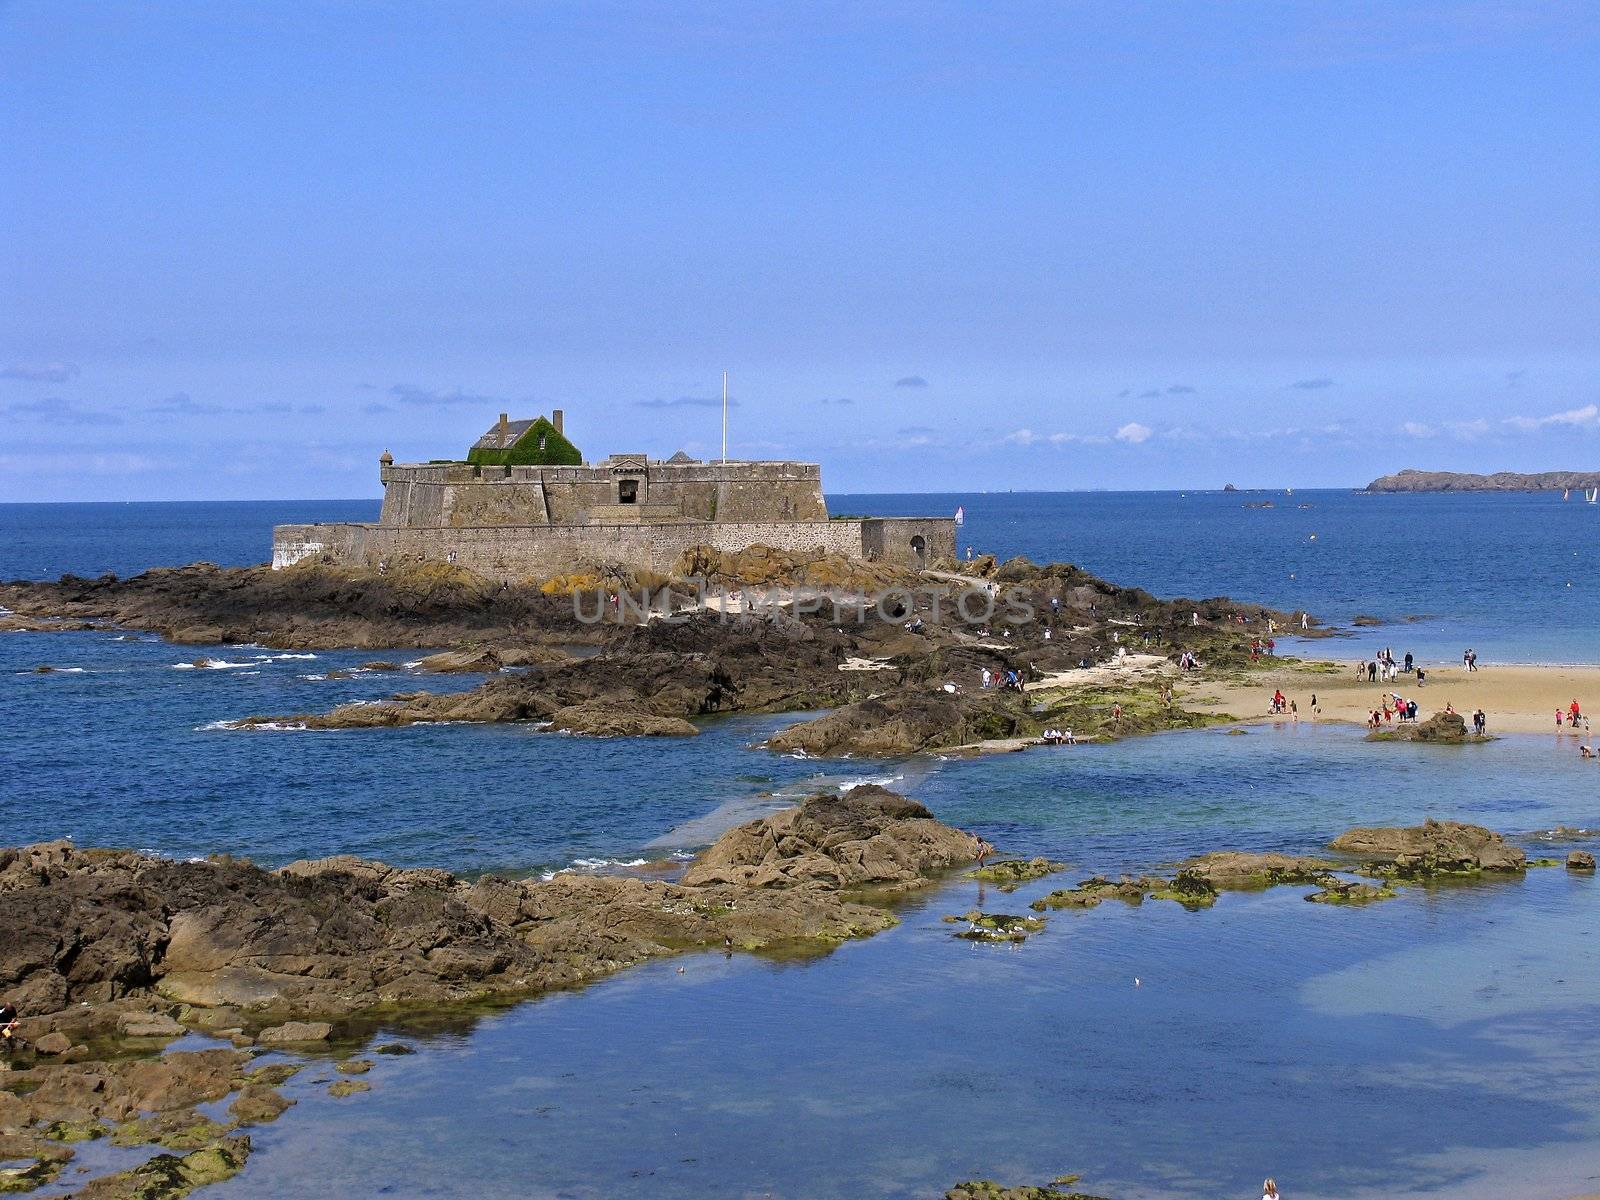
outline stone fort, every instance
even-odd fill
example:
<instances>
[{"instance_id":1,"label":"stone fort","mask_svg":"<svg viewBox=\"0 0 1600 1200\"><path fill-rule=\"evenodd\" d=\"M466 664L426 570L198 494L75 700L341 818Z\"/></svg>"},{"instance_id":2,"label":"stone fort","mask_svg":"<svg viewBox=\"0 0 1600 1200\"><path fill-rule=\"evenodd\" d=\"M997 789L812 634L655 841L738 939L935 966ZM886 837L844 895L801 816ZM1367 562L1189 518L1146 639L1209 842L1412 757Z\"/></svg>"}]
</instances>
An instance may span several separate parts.
<instances>
[{"instance_id":1,"label":"stone fort","mask_svg":"<svg viewBox=\"0 0 1600 1200\"><path fill-rule=\"evenodd\" d=\"M735 552L757 544L801 553L832 553L914 567L956 555L954 518L912 517L829 518L818 464L796 461L696 460L681 451L665 460L627 452L589 463L566 437L561 409L548 416L511 422L506 413L470 448L466 459L397 464L386 451L379 459L383 498L378 522L281 525L274 529L272 566L277 569L308 558L366 567L421 560L453 562L498 580L559 573L580 561L615 561L666 573L686 549L700 545Z\"/></svg>"}]
</instances>

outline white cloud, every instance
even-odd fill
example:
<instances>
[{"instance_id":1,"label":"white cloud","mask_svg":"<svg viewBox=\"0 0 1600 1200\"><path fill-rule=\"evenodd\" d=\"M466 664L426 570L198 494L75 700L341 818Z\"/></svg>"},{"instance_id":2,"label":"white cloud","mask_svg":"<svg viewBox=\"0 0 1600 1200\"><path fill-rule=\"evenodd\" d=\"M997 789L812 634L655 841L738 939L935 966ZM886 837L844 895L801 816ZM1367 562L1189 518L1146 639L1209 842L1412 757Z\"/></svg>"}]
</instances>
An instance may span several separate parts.
<instances>
[{"instance_id":1,"label":"white cloud","mask_svg":"<svg viewBox=\"0 0 1600 1200\"><path fill-rule=\"evenodd\" d=\"M1130 422L1117 429L1115 436L1118 440L1134 444L1143 443L1151 437L1153 432L1151 428L1137 422Z\"/></svg>"},{"instance_id":2,"label":"white cloud","mask_svg":"<svg viewBox=\"0 0 1600 1200\"><path fill-rule=\"evenodd\" d=\"M1110 439L1103 436L1089 435L1061 432L1046 434L1037 433L1027 428L1021 428L1001 438L1001 443L1023 446L1085 444L1106 444Z\"/></svg>"},{"instance_id":3,"label":"white cloud","mask_svg":"<svg viewBox=\"0 0 1600 1200\"><path fill-rule=\"evenodd\" d=\"M1430 425L1412 421L1401 424L1400 432L1407 436L1415 438L1430 438L1436 435L1436 430Z\"/></svg>"},{"instance_id":4,"label":"white cloud","mask_svg":"<svg viewBox=\"0 0 1600 1200\"><path fill-rule=\"evenodd\" d=\"M1518 416L1506 418L1504 423L1514 428L1527 432L1532 432L1551 427L1600 428L1600 406L1590 404L1582 407L1540 417Z\"/></svg>"},{"instance_id":5,"label":"white cloud","mask_svg":"<svg viewBox=\"0 0 1600 1200\"><path fill-rule=\"evenodd\" d=\"M0 377L28 381L62 383L76 378L80 373L77 365L72 363L53 362L40 364L26 363L13 364L0 371Z\"/></svg>"},{"instance_id":6,"label":"white cloud","mask_svg":"<svg viewBox=\"0 0 1600 1200\"><path fill-rule=\"evenodd\" d=\"M1486 435L1490 430L1490 423L1482 418L1449 423L1448 428L1454 436L1464 439L1470 439Z\"/></svg>"}]
</instances>

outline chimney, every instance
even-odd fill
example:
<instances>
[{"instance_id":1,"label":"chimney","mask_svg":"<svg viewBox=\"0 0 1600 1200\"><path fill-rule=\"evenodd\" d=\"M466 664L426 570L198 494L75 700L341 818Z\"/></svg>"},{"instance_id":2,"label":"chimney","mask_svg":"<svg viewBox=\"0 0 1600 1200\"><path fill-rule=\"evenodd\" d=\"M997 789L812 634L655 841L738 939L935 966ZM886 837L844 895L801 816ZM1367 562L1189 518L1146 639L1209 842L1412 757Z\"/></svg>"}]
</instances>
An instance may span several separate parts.
<instances>
[{"instance_id":1,"label":"chimney","mask_svg":"<svg viewBox=\"0 0 1600 1200\"><path fill-rule=\"evenodd\" d=\"M564 434L564 414L562 409L553 409L551 415L551 422L555 430L559 434Z\"/></svg>"},{"instance_id":2,"label":"chimney","mask_svg":"<svg viewBox=\"0 0 1600 1200\"><path fill-rule=\"evenodd\" d=\"M502 412L499 416L499 448L505 448L508 444L508 413Z\"/></svg>"}]
</instances>

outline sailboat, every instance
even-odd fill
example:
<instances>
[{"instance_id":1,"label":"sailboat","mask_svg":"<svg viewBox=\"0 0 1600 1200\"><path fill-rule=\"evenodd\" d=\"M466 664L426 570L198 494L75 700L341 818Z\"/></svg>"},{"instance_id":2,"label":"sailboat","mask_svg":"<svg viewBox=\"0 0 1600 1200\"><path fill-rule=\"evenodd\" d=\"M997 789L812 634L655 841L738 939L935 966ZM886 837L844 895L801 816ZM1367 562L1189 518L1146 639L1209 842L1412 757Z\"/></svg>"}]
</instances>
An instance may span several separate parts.
<instances>
[{"instance_id":1,"label":"sailboat","mask_svg":"<svg viewBox=\"0 0 1600 1200\"><path fill-rule=\"evenodd\" d=\"M1586 503L1595 504L1600 497L1600 487L1585 489L1584 496Z\"/></svg>"},{"instance_id":2,"label":"sailboat","mask_svg":"<svg viewBox=\"0 0 1600 1200\"><path fill-rule=\"evenodd\" d=\"M1564 501L1570 501L1571 489L1567 488L1568 489L1564 489L1562 500Z\"/></svg>"},{"instance_id":3,"label":"sailboat","mask_svg":"<svg viewBox=\"0 0 1600 1200\"><path fill-rule=\"evenodd\" d=\"M964 525L964 506L958 506L954 515L954 524L958 527Z\"/></svg>"}]
</instances>

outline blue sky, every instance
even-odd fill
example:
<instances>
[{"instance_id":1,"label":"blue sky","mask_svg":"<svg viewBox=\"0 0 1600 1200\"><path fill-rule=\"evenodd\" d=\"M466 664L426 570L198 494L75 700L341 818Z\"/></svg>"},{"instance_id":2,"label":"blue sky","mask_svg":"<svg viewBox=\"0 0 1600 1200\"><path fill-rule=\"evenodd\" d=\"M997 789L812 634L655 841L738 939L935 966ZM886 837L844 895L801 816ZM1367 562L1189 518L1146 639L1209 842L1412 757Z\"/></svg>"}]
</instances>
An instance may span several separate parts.
<instances>
[{"instance_id":1,"label":"blue sky","mask_svg":"<svg viewBox=\"0 0 1600 1200\"><path fill-rule=\"evenodd\" d=\"M565 408L570 435L586 451L715 452L719 371L733 373L732 454L821 460L830 491L1354 485L1393 468L1600 468L1600 3L1409 3L615 4L11 1L0 17L0 500L373 496L380 450L404 459L455 456L497 416Z\"/></svg>"}]
</instances>

